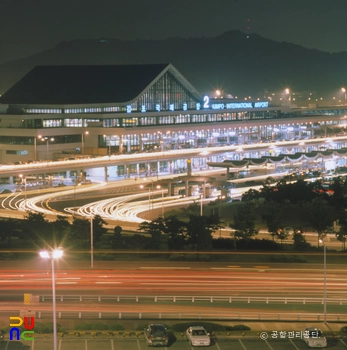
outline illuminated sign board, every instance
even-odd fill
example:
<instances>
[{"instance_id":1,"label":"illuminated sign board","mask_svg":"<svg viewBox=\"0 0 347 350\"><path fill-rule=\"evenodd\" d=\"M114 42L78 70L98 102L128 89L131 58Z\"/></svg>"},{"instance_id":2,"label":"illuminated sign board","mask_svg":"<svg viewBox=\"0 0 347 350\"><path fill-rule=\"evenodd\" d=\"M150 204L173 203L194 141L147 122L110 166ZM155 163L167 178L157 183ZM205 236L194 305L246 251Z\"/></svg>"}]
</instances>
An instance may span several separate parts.
<instances>
[{"instance_id":1,"label":"illuminated sign board","mask_svg":"<svg viewBox=\"0 0 347 350\"><path fill-rule=\"evenodd\" d=\"M204 101L203 106L206 109L212 109L216 110L227 109L242 109L263 108L268 108L269 106L269 102L265 101L253 102L234 102L220 103L222 102L216 103L211 103L210 105L210 100L208 96L204 96L203 101ZM196 109L200 109L200 105L199 103L199 108Z\"/></svg>"}]
</instances>

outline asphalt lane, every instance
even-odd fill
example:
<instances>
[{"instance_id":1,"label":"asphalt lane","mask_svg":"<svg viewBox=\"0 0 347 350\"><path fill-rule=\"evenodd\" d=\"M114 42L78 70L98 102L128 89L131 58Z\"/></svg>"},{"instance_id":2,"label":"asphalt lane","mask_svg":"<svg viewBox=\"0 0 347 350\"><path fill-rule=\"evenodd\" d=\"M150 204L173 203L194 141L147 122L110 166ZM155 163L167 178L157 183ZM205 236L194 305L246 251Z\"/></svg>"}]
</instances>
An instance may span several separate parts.
<instances>
[{"instance_id":1,"label":"asphalt lane","mask_svg":"<svg viewBox=\"0 0 347 350\"><path fill-rule=\"evenodd\" d=\"M307 344L301 339L292 339L288 338L284 339L272 339L262 340L258 338L230 337L222 337L213 339L208 349L215 350L283 350L296 350L307 349ZM71 337L58 339L58 350L142 350L148 348L143 335L138 338L114 338L110 339L98 337L94 339L80 338L75 338ZM1 350L16 350L20 349L31 350L46 350L52 348L52 339L36 339L33 341L5 341L0 347ZM171 341L167 347L159 347L163 349L191 350L199 347L192 347L185 338L177 334ZM347 348L347 339L328 338L328 344L327 349L341 350Z\"/></svg>"}]
</instances>

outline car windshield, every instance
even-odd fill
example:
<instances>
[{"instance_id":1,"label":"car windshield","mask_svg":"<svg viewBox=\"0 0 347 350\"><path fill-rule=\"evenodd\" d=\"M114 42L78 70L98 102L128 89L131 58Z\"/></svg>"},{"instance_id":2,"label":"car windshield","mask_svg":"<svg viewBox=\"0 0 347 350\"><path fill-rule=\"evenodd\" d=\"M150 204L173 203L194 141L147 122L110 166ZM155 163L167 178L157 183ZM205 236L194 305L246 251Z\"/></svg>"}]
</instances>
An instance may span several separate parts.
<instances>
[{"instance_id":1,"label":"car windshield","mask_svg":"<svg viewBox=\"0 0 347 350\"><path fill-rule=\"evenodd\" d=\"M166 332L164 327L157 326L159 327L152 327L151 330L151 334L155 336L163 336L167 333Z\"/></svg>"},{"instance_id":2,"label":"car windshield","mask_svg":"<svg viewBox=\"0 0 347 350\"><path fill-rule=\"evenodd\" d=\"M192 333L192 335L197 336L201 336L206 335L206 331L204 330L193 330Z\"/></svg>"}]
</instances>

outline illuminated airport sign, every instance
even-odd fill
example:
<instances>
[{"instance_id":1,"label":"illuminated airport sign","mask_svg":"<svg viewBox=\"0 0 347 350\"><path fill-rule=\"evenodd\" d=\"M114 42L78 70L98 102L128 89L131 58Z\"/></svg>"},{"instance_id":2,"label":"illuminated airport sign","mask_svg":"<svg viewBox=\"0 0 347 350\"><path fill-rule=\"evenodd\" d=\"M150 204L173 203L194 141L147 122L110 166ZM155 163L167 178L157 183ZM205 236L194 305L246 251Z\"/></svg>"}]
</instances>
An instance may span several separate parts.
<instances>
[{"instance_id":1,"label":"illuminated airport sign","mask_svg":"<svg viewBox=\"0 0 347 350\"><path fill-rule=\"evenodd\" d=\"M269 103L268 101L246 102L239 102L213 103L210 104L210 100L208 96L204 96L203 101L203 105L204 109L212 109L216 110L227 109L242 109L263 108L267 108L269 107ZM200 103L199 106L200 108Z\"/></svg>"}]
</instances>

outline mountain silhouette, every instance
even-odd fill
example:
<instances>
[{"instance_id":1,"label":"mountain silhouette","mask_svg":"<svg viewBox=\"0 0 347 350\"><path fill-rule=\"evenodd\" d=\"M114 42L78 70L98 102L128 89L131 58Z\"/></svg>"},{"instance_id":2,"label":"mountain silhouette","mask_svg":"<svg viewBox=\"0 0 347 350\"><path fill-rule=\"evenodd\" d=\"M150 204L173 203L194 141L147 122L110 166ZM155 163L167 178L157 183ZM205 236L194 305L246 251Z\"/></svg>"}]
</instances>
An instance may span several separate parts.
<instances>
[{"instance_id":1,"label":"mountain silhouette","mask_svg":"<svg viewBox=\"0 0 347 350\"><path fill-rule=\"evenodd\" d=\"M269 91L280 91L288 87L295 91L315 91L321 95L337 94L341 87L347 85L347 52L329 53L313 49L308 49L301 46L267 39L255 34L246 34L240 31L229 31L216 37L186 38L172 38L164 40L143 40L125 41L117 39L102 38L97 40L75 40L61 43L53 48L23 59L8 62L0 65L0 95L5 92L33 68L37 65L79 65L172 63L202 95L218 88L225 92L240 97L257 94L265 89Z\"/></svg>"}]
</instances>

